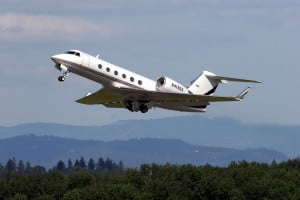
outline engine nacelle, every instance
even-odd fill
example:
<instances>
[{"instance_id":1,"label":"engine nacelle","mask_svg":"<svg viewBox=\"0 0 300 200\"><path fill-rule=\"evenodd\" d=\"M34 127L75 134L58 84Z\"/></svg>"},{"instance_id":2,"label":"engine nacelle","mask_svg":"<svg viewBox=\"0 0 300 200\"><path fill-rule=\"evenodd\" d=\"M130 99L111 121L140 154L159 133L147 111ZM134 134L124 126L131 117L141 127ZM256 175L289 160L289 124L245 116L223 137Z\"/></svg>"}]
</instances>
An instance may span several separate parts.
<instances>
[{"instance_id":1,"label":"engine nacelle","mask_svg":"<svg viewBox=\"0 0 300 200\"><path fill-rule=\"evenodd\" d=\"M159 77L156 82L156 89L159 91L163 92L178 93L184 93L189 94L188 89L179 83L173 80L172 79L165 76L161 76L163 77Z\"/></svg>"}]
</instances>

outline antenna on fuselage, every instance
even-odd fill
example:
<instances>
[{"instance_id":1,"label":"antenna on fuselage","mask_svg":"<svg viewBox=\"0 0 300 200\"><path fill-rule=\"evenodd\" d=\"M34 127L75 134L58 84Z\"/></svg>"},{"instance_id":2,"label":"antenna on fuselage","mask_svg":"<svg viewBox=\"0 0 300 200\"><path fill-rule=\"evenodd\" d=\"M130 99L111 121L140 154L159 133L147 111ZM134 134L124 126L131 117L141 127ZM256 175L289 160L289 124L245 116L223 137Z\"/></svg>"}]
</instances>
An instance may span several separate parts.
<instances>
[{"instance_id":1,"label":"antenna on fuselage","mask_svg":"<svg viewBox=\"0 0 300 200\"><path fill-rule=\"evenodd\" d=\"M99 54L98 55L97 53L96 58L99 58Z\"/></svg>"}]
</instances>

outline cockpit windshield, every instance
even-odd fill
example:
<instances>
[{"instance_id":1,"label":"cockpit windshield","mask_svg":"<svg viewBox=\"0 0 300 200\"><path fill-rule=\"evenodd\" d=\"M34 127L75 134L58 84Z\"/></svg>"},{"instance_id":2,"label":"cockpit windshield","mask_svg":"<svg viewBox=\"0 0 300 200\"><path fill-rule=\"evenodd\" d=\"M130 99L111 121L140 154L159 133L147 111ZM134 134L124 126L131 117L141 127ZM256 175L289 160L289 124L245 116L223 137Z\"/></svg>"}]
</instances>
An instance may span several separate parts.
<instances>
[{"instance_id":1,"label":"cockpit windshield","mask_svg":"<svg viewBox=\"0 0 300 200\"><path fill-rule=\"evenodd\" d=\"M67 51L66 54L69 54L74 55L80 57L80 53L79 52L71 51Z\"/></svg>"}]
</instances>

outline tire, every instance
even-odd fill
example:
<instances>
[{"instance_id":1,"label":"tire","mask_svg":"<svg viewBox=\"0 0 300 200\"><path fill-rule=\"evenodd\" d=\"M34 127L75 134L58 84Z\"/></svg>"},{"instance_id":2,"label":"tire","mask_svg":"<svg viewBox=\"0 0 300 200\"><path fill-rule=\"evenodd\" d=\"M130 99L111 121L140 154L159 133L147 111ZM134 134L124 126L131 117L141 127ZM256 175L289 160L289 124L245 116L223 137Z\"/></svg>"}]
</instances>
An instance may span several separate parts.
<instances>
[{"instance_id":1,"label":"tire","mask_svg":"<svg viewBox=\"0 0 300 200\"><path fill-rule=\"evenodd\" d=\"M140 110L143 114L144 113L148 112L149 109L148 108L146 105L142 105L140 106Z\"/></svg>"},{"instance_id":2,"label":"tire","mask_svg":"<svg viewBox=\"0 0 300 200\"><path fill-rule=\"evenodd\" d=\"M58 81L62 82L63 81L66 79L62 76L59 76L58 79Z\"/></svg>"}]
</instances>

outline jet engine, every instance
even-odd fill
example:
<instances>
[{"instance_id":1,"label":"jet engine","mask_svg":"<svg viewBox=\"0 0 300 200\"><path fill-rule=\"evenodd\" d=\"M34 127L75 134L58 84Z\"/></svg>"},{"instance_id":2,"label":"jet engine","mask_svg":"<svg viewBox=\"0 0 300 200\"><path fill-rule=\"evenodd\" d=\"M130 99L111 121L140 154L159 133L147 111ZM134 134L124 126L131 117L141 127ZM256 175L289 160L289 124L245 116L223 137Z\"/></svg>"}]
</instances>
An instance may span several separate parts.
<instances>
[{"instance_id":1,"label":"jet engine","mask_svg":"<svg viewBox=\"0 0 300 200\"><path fill-rule=\"evenodd\" d=\"M179 83L173 80L172 79L165 76L161 76L163 77L159 77L156 82L156 87L157 91L163 92L178 93L188 93L188 89Z\"/></svg>"}]
</instances>

